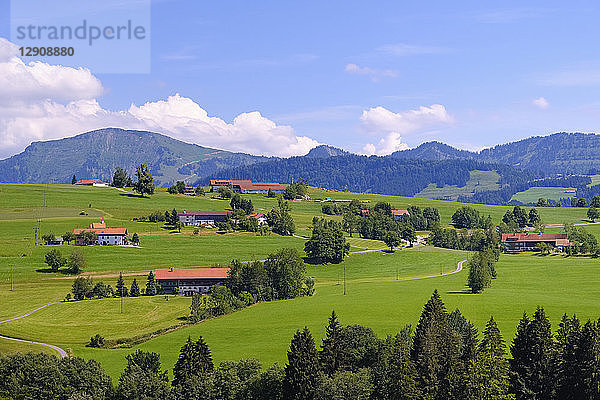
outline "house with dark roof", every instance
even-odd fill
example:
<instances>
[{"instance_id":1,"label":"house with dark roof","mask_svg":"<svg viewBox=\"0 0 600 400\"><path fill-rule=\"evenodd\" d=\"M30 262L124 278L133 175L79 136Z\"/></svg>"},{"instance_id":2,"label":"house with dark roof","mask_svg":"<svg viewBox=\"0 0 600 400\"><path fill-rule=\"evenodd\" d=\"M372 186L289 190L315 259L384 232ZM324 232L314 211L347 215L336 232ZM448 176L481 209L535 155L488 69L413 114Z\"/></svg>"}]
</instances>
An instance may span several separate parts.
<instances>
[{"instance_id":1,"label":"house with dark roof","mask_svg":"<svg viewBox=\"0 0 600 400\"><path fill-rule=\"evenodd\" d=\"M502 234L501 241L503 248L506 253L518 253L528 251L539 251L538 245L541 243L546 243L558 249L562 250L571 244L568 238L568 233L563 232L555 233L544 233L529 232L525 233L520 233Z\"/></svg>"},{"instance_id":2,"label":"house with dark roof","mask_svg":"<svg viewBox=\"0 0 600 400\"><path fill-rule=\"evenodd\" d=\"M221 186L227 186L231 188L233 192L244 194L267 194L270 190L276 194L285 192L285 187L278 183L254 183L249 180L236 180L220 179L210 180L211 191L216 192Z\"/></svg>"},{"instance_id":3,"label":"house with dark roof","mask_svg":"<svg viewBox=\"0 0 600 400\"><path fill-rule=\"evenodd\" d=\"M228 210L220 211L198 211L180 210L176 212L180 222L185 225L190 226L214 226L216 222L223 222L227 220L228 215L234 213Z\"/></svg>"},{"instance_id":4,"label":"house with dark roof","mask_svg":"<svg viewBox=\"0 0 600 400\"><path fill-rule=\"evenodd\" d=\"M155 270L155 278L161 289L160 292L164 294L173 294L178 293L190 296L195 293L204 294L208 293L211 287L216 284L224 284L229 275L229 268L206 268L200 267L196 268L181 269L177 268L163 268Z\"/></svg>"}]
</instances>

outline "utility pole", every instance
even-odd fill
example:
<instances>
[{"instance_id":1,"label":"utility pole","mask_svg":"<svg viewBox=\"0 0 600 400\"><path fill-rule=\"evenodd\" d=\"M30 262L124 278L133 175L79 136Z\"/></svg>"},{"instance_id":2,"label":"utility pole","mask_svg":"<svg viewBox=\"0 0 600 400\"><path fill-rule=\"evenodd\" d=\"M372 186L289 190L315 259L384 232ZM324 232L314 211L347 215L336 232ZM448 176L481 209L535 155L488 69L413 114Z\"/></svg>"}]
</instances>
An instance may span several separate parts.
<instances>
[{"instance_id":1,"label":"utility pole","mask_svg":"<svg viewBox=\"0 0 600 400\"><path fill-rule=\"evenodd\" d=\"M440 264L440 275L443 275L443 264Z\"/></svg>"},{"instance_id":2,"label":"utility pole","mask_svg":"<svg viewBox=\"0 0 600 400\"><path fill-rule=\"evenodd\" d=\"M123 313L123 290L124 286L121 286L120 291L120 313ZM121 275L122 277L122 273L121 271Z\"/></svg>"},{"instance_id":3,"label":"utility pole","mask_svg":"<svg viewBox=\"0 0 600 400\"><path fill-rule=\"evenodd\" d=\"M344 263L344 267L343 284L343 294L346 295L346 266Z\"/></svg>"},{"instance_id":4,"label":"utility pole","mask_svg":"<svg viewBox=\"0 0 600 400\"><path fill-rule=\"evenodd\" d=\"M10 276L11 288L10 290L12 293L13 289L13 264L10 264Z\"/></svg>"}]
</instances>

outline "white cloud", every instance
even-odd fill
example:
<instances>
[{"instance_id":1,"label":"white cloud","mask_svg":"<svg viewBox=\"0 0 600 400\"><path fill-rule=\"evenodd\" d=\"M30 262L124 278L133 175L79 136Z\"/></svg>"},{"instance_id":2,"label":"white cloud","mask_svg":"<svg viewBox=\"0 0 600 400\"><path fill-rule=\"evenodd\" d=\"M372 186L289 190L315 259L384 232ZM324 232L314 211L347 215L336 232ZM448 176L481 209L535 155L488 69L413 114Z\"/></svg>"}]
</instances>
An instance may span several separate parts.
<instances>
[{"instance_id":1,"label":"white cloud","mask_svg":"<svg viewBox=\"0 0 600 400\"><path fill-rule=\"evenodd\" d=\"M532 103L537 107L541 109L545 109L549 107L550 104L549 103L544 97L540 97L538 98L533 100Z\"/></svg>"},{"instance_id":2,"label":"white cloud","mask_svg":"<svg viewBox=\"0 0 600 400\"><path fill-rule=\"evenodd\" d=\"M397 71L391 70L381 70L368 67L361 67L356 64L350 63L345 66L345 72L352 74L362 75L369 76L374 82L378 82L383 78L396 78L398 75Z\"/></svg>"},{"instance_id":3,"label":"white cloud","mask_svg":"<svg viewBox=\"0 0 600 400\"><path fill-rule=\"evenodd\" d=\"M217 117L212 117L198 104L191 99L176 94L163 101L151 102L138 106L132 104L128 110L110 111L102 108L97 100L104 90L100 81L86 69L78 69L38 62L26 64L15 55L10 42L0 39L0 157L10 156L21 151L33 141L57 139L104 127L119 127L129 129L149 129L191 143L227 150L267 155L288 156L305 154L319 143L308 137L296 135L292 127L279 125L255 111L238 115L230 124Z\"/></svg>"},{"instance_id":4,"label":"white cloud","mask_svg":"<svg viewBox=\"0 0 600 400\"><path fill-rule=\"evenodd\" d=\"M396 151L409 149L409 147L406 143L402 143L402 139L399 133L395 132L390 132L388 135L380 139L377 146L371 143L366 144L363 148L364 153L368 155L388 155Z\"/></svg>"},{"instance_id":5,"label":"white cloud","mask_svg":"<svg viewBox=\"0 0 600 400\"><path fill-rule=\"evenodd\" d=\"M447 112L444 106L439 104L435 104L428 107L422 106L415 110L402 111L395 113L383 107L376 107L368 110L364 110L360 118L363 129L369 135L381 137L377 144L369 143L363 148L366 154L371 154L386 155L398 150L402 150L408 148L408 144L402 143L402 136L413 134L434 127L453 123L453 118Z\"/></svg>"}]
</instances>

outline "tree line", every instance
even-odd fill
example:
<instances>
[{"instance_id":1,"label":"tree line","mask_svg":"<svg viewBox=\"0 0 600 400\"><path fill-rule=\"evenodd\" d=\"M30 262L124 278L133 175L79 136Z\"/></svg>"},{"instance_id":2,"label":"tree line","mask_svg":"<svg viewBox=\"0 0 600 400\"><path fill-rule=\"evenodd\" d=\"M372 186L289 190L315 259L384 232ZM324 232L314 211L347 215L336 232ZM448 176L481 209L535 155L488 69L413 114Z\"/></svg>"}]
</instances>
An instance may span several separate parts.
<instances>
[{"instance_id":1,"label":"tree line","mask_svg":"<svg viewBox=\"0 0 600 400\"><path fill-rule=\"evenodd\" d=\"M330 400L353 399L361 400L446 399L487 400L507 399L588 400L600 398L600 378L598 374L600 354L600 321L581 321L575 316L563 316L555 333L543 308L538 307L531 316L524 314L517 325L515 335L508 349L494 317L489 318L482 333L456 309L451 312L447 310L438 292L434 292L422 309L420 318L414 329L409 324L395 334L380 339L370 328L359 325L342 325L335 312L331 312L322 342L318 346L309 328L297 330L291 340L285 365L276 364L265 369L257 359L214 362L209 346L202 337L188 338L181 348L170 379L160 360L160 354L138 350L126 357L126 365L115 386L97 361L78 358L60 358L44 354L0 355L0 397L25 399L71 399L126 400L130 399L279 400Z\"/></svg>"}]
</instances>

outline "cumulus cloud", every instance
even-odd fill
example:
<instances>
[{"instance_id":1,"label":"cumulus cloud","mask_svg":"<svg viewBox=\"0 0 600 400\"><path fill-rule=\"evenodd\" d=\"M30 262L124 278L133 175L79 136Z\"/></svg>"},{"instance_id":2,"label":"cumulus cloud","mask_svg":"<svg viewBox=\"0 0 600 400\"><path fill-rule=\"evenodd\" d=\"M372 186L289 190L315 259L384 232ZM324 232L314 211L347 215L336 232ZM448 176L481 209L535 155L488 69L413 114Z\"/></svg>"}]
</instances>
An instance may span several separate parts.
<instances>
[{"instance_id":1,"label":"cumulus cloud","mask_svg":"<svg viewBox=\"0 0 600 400\"><path fill-rule=\"evenodd\" d=\"M384 78L396 78L398 75L397 71L391 70L384 70L376 69L368 67L361 67L356 64L350 63L345 66L345 72L351 74L364 75L370 77L372 81L377 82Z\"/></svg>"},{"instance_id":2,"label":"cumulus cloud","mask_svg":"<svg viewBox=\"0 0 600 400\"><path fill-rule=\"evenodd\" d=\"M406 149L408 145L402 142L402 136L412 134L438 126L449 124L453 122L453 118L448 113L443 105L435 104L428 107L422 106L415 110L411 110L398 112L393 112L383 107L376 107L368 110L364 110L360 118L363 129L367 134L380 137L377 145L370 143L364 146L363 151L367 154L387 155L395 151Z\"/></svg>"},{"instance_id":3,"label":"cumulus cloud","mask_svg":"<svg viewBox=\"0 0 600 400\"><path fill-rule=\"evenodd\" d=\"M537 107L541 109L545 109L549 107L550 104L549 103L544 97L540 97L538 98L533 100L532 103Z\"/></svg>"},{"instance_id":4,"label":"cumulus cloud","mask_svg":"<svg viewBox=\"0 0 600 400\"><path fill-rule=\"evenodd\" d=\"M38 62L26 64L16 55L12 43L0 38L0 158L20 152L33 141L56 139L104 127L119 127L129 129L149 129L191 143L227 150L267 155L288 156L305 154L320 143L308 137L297 136L292 127L279 125L263 116L258 111L240 114L230 123L216 117L209 116L206 110L192 100L177 94L161 101L151 102L138 106L132 104L128 110L114 111L103 109L96 100L104 91L100 81L87 69L78 69Z\"/></svg>"}]
</instances>

